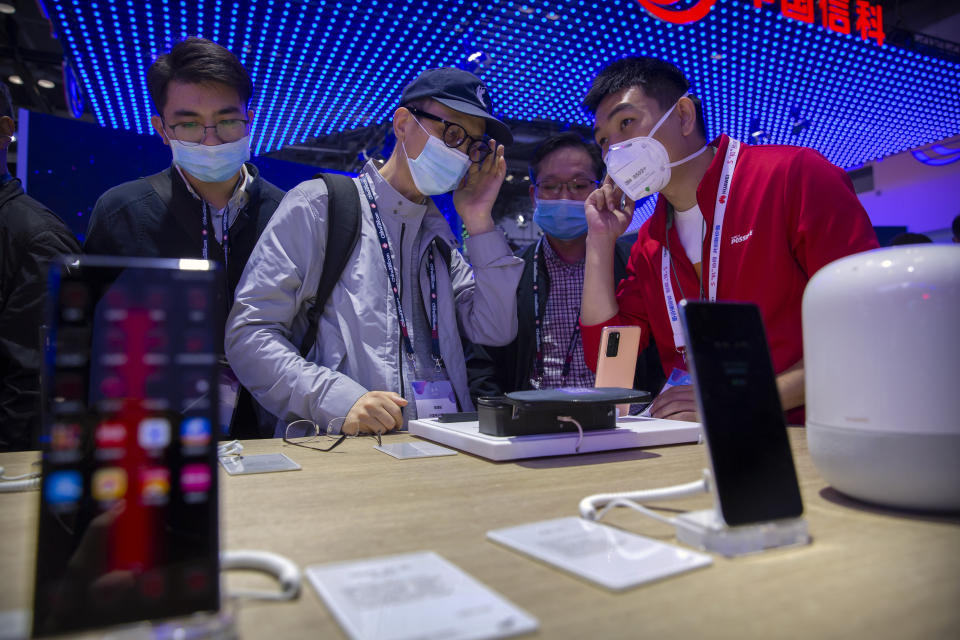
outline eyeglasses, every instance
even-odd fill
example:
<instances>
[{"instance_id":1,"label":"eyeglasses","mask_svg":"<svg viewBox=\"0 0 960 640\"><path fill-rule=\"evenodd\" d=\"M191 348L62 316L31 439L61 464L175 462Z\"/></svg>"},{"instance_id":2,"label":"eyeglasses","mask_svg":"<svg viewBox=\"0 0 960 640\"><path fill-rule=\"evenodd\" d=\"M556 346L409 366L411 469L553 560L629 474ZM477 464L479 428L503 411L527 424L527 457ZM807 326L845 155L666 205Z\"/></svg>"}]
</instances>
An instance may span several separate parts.
<instances>
[{"instance_id":1,"label":"eyeglasses","mask_svg":"<svg viewBox=\"0 0 960 640\"><path fill-rule=\"evenodd\" d=\"M441 139L447 147L458 149L466 143L466 153L472 162L481 163L488 157L491 152L489 145L490 137L485 135L480 139L469 136L463 126L456 123L449 122L439 117L415 108L407 107L414 116L431 120L442 123L444 127Z\"/></svg>"},{"instance_id":2,"label":"eyeglasses","mask_svg":"<svg viewBox=\"0 0 960 640\"><path fill-rule=\"evenodd\" d=\"M585 199L588 194L599 187L600 181L581 179L574 179L563 182L557 182L551 181L536 183L536 187L538 192L550 198L557 198L561 195L564 187L569 194L579 198L581 197Z\"/></svg>"},{"instance_id":3,"label":"eyeglasses","mask_svg":"<svg viewBox=\"0 0 960 640\"><path fill-rule=\"evenodd\" d=\"M319 426L311 420L302 419L294 421L288 424L285 430L283 441L288 444L324 452L331 451L348 438L371 436L375 436L378 446L382 444L381 433L366 433L346 434L341 432L342 425L345 418L334 418L328 423L326 431L322 434ZM317 446L324 442L331 443L326 446Z\"/></svg>"},{"instance_id":4,"label":"eyeglasses","mask_svg":"<svg viewBox=\"0 0 960 640\"><path fill-rule=\"evenodd\" d=\"M200 145L205 138L208 129L215 129L218 138L225 143L234 142L246 136L249 120L245 119L232 118L218 121L215 125L206 126L198 122L191 121L168 125L173 134L172 138L189 145Z\"/></svg>"}]
</instances>

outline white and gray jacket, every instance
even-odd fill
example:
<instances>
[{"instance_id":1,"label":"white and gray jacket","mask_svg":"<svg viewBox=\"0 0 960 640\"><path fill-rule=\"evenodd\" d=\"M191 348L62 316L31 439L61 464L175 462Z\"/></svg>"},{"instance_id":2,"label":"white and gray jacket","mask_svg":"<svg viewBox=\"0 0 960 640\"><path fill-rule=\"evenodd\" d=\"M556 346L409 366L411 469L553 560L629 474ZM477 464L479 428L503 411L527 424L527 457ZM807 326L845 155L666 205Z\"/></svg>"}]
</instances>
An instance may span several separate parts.
<instances>
[{"instance_id":1,"label":"white and gray jacket","mask_svg":"<svg viewBox=\"0 0 960 640\"><path fill-rule=\"evenodd\" d=\"M320 317L315 345L304 359L298 349L307 326L306 315L320 281L327 236L327 192L325 183L318 179L302 183L286 194L252 252L238 286L226 326L225 345L228 361L241 382L265 408L281 418L274 435L281 436L288 421L307 417L324 427L332 418L343 417L363 394L372 390L395 391L408 399L404 422L416 415L409 382L416 375L403 350L395 305L369 205L356 179L362 209L360 238ZM372 180L377 202L400 274L401 301L420 364L429 363L430 337L424 309L429 309L429 284L426 266L428 245L435 240L451 247L449 271L443 258L436 251L439 342L446 370L462 410L472 411L460 333L477 344L502 345L511 342L517 333L516 290L523 268L522 260L514 256L499 229L466 239L466 246L474 266L469 266L458 251L449 225L431 201L421 206L402 197L369 162L362 172Z\"/></svg>"}]
</instances>

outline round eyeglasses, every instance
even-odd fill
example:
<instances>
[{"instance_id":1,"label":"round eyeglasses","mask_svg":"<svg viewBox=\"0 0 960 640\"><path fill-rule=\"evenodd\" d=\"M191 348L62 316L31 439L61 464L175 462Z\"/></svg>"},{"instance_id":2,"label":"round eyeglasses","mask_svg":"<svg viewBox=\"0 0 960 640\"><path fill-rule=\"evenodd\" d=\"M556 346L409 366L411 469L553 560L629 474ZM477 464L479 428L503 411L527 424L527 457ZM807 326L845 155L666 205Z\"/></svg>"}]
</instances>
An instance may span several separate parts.
<instances>
[{"instance_id":1,"label":"round eyeglasses","mask_svg":"<svg viewBox=\"0 0 960 640\"><path fill-rule=\"evenodd\" d=\"M600 181L581 179L574 179L566 181L547 181L536 183L538 193L548 197L548 199L558 199L561 195L564 189L576 199L585 199L593 191L599 187Z\"/></svg>"},{"instance_id":2,"label":"round eyeglasses","mask_svg":"<svg viewBox=\"0 0 960 640\"><path fill-rule=\"evenodd\" d=\"M332 419L328 424L326 430L322 431L319 425L311 420L305 419L296 420L288 424L284 432L283 442L296 446L325 452L333 450L347 438L370 436L376 437L378 446L382 444L381 433L368 433L346 434L341 431L345 418L341 417Z\"/></svg>"},{"instance_id":3,"label":"round eyeglasses","mask_svg":"<svg viewBox=\"0 0 960 640\"><path fill-rule=\"evenodd\" d=\"M208 129L215 129L217 137L225 143L234 142L244 137L247 133L247 126L250 121L246 119L231 118L218 121L215 125L206 126L199 122L192 121L182 122L168 126L173 133L172 138L187 145L200 145L206 137Z\"/></svg>"},{"instance_id":4,"label":"round eyeglasses","mask_svg":"<svg viewBox=\"0 0 960 640\"><path fill-rule=\"evenodd\" d=\"M415 117L429 119L443 124L444 128L442 132L441 139L447 147L458 149L466 144L466 154L473 163L482 163L491 153L489 142L491 138L485 134L479 139L469 136L462 125L447 121L439 117L416 108L406 107Z\"/></svg>"}]
</instances>

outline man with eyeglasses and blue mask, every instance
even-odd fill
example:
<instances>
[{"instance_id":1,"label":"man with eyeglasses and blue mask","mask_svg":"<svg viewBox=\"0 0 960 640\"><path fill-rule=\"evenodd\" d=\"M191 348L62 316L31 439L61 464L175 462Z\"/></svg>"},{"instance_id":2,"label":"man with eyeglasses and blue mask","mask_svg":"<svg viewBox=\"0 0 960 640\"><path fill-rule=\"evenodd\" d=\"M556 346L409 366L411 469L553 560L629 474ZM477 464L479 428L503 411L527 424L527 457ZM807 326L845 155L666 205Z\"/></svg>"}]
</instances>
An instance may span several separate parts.
<instances>
[{"instance_id":1,"label":"man with eyeglasses and blue mask","mask_svg":"<svg viewBox=\"0 0 960 640\"><path fill-rule=\"evenodd\" d=\"M517 253L524 259L524 271L517 292L518 336L506 348L471 344L468 364L471 376L471 392L474 397L494 396L518 390L594 386L595 374L586 366L578 321L582 296L587 227L584 201L599 185L605 173L599 147L573 132L565 132L546 139L534 151L529 167L531 182L529 191L534 221L543 233L542 237ZM662 380L655 351L640 354L634 384L639 388L659 389ZM618 283L625 275L629 247L620 244L614 255L614 275ZM648 370L648 360L655 366Z\"/></svg>"},{"instance_id":2,"label":"man with eyeglasses and blue mask","mask_svg":"<svg viewBox=\"0 0 960 640\"><path fill-rule=\"evenodd\" d=\"M93 209L84 246L87 254L169 258L199 258L213 260L225 265L227 286L225 310L231 307L233 293L257 239L285 193L259 175L257 168L249 162L250 132L254 112L248 107L254 90L249 76L237 57L215 42L199 38L188 38L157 58L147 71L147 84L157 113L150 119L154 129L171 149L173 162L165 171L116 186L101 196ZM238 396L240 405L230 432L236 437L255 437L260 431L251 414L259 410L252 407L227 367L220 389L225 411L230 411ZM227 414L221 418L225 424L231 420Z\"/></svg>"},{"instance_id":3,"label":"man with eyeglasses and blue mask","mask_svg":"<svg viewBox=\"0 0 960 640\"><path fill-rule=\"evenodd\" d=\"M331 198L326 181L319 179L300 184L286 195L251 256L228 321L225 350L236 373L261 404L281 418L275 435L285 436L287 424L299 419L310 420L324 430L341 419L343 434L382 433L403 427L412 419L473 409L460 335L479 343L503 345L516 336L516 288L523 262L512 255L503 233L496 230L490 213L506 173L503 144L513 141L508 127L492 115L489 90L476 76L455 68L426 70L405 87L391 123L398 144L382 168L371 160L348 188L358 199L361 235L323 307L316 325L314 345L302 356L300 346L310 325L308 319L322 275L329 230L328 204ZM467 264L459 252L451 228L430 197L450 192L468 234L466 246L473 264Z\"/></svg>"},{"instance_id":4,"label":"man with eyeglasses and blue mask","mask_svg":"<svg viewBox=\"0 0 960 640\"><path fill-rule=\"evenodd\" d=\"M876 235L846 173L811 149L779 145L746 145L724 134L708 143L700 102L689 94L689 84L679 68L653 57L624 58L607 66L593 82L583 105L595 115L595 139L603 151L609 179L585 201L588 224L585 276L581 326L588 357L596 355L603 325L637 325L642 328L641 345L653 338L670 384L651 404L650 414L659 418L698 420L696 402L687 371L684 337L676 309L681 299L750 302L758 305L764 321L782 405L791 424L803 423L804 373L801 326L801 302L806 283L818 269L838 258L878 247ZM655 212L641 227L631 253L627 278L615 288L610 266L614 244L630 224L635 201L659 193Z\"/></svg>"}]
</instances>

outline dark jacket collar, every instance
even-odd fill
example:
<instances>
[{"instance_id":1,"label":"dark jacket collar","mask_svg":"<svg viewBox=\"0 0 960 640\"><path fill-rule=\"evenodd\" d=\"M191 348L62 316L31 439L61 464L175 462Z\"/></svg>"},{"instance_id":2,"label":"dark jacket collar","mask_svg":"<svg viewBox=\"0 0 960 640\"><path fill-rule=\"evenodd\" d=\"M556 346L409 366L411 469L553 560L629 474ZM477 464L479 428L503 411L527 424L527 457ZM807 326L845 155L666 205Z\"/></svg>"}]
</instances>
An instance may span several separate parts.
<instances>
[{"instance_id":1,"label":"dark jacket collar","mask_svg":"<svg viewBox=\"0 0 960 640\"><path fill-rule=\"evenodd\" d=\"M24 194L20 180L15 178L3 184L0 188L0 207L4 206L9 201Z\"/></svg>"},{"instance_id":2,"label":"dark jacket collar","mask_svg":"<svg viewBox=\"0 0 960 640\"><path fill-rule=\"evenodd\" d=\"M172 184L172 198L169 208L171 214L181 227L191 235L195 233L202 220L201 202L193 196L176 167L172 163L164 172ZM259 203L261 183L258 170L252 163L245 163L246 168L252 179L246 191L249 197L248 205L240 211L236 220L230 229L231 236L240 231L249 221L248 211L256 207ZM208 218L208 226L212 223Z\"/></svg>"}]
</instances>

